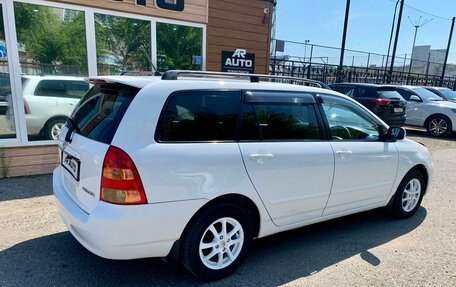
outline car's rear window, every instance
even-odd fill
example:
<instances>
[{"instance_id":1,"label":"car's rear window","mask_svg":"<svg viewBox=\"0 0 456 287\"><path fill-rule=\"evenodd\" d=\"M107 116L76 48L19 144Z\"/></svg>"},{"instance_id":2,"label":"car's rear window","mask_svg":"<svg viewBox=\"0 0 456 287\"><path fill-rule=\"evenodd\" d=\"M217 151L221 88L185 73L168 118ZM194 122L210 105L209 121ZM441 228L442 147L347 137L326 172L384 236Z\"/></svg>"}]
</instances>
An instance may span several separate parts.
<instances>
[{"instance_id":1,"label":"car's rear window","mask_svg":"<svg viewBox=\"0 0 456 287\"><path fill-rule=\"evenodd\" d=\"M393 88L381 88L377 90L381 98L384 98L401 100L405 101L401 95Z\"/></svg>"},{"instance_id":2,"label":"car's rear window","mask_svg":"<svg viewBox=\"0 0 456 287\"><path fill-rule=\"evenodd\" d=\"M102 143L110 144L121 121L130 104L140 89L122 84L95 84L86 94L77 105L70 118L77 127L76 132L83 136Z\"/></svg>"}]
</instances>

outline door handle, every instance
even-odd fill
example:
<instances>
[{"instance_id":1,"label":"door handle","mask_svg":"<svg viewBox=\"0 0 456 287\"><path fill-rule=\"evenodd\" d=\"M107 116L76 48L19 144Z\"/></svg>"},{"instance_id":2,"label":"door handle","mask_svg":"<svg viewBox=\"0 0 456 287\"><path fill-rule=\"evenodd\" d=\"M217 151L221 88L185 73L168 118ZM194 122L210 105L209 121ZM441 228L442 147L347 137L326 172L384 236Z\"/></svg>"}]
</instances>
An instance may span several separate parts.
<instances>
[{"instance_id":1,"label":"door handle","mask_svg":"<svg viewBox=\"0 0 456 287\"><path fill-rule=\"evenodd\" d=\"M264 162L264 160L269 160L275 157L274 156L274 155L270 153L259 153L254 154L251 154L249 159L257 161L259 164L263 164Z\"/></svg>"},{"instance_id":2,"label":"door handle","mask_svg":"<svg viewBox=\"0 0 456 287\"><path fill-rule=\"evenodd\" d=\"M345 150L340 150L336 151L336 153L340 158L345 159L345 158L350 156L354 153L352 151L344 149Z\"/></svg>"}]
</instances>

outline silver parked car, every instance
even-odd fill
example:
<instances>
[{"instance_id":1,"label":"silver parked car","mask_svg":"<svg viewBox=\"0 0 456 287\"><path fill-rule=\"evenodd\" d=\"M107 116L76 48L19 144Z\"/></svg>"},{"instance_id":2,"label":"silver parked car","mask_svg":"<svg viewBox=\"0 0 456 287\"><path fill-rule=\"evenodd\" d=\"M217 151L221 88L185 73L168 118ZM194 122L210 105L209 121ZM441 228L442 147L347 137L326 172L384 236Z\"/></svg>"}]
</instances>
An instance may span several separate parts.
<instances>
[{"instance_id":1,"label":"silver parked car","mask_svg":"<svg viewBox=\"0 0 456 287\"><path fill-rule=\"evenodd\" d=\"M448 88L444 87L430 87L426 86L422 88L424 88L432 92L441 97L445 100L447 101L456 102L456 92Z\"/></svg>"},{"instance_id":2,"label":"silver parked car","mask_svg":"<svg viewBox=\"0 0 456 287\"><path fill-rule=\"evenodd\" d=\"M413 126L425 127L431 135L442 137L447 136L452 132L456 132L456 103L446 101L441 97L430 91L422 87L412 86L397 86L396 89L401 95L408 102L406 112L407 118L405 124Z\"/></svg>"},{"instance_id":3,"label":"silver parked car","mask_svg":"<svg viewBox=\"0 0 456 287\"><path fill-rule=\"evenodd\" d=\"M89 88L89 84L85 82L83 78L63 76L22 76L22 85L24 104L24 108L27 130L28 135L40 135L43 139L54 140L58 139L59 134L67 119L80 99ZM10 106L7 113L7 117L10 127L14 130L14 118L12 114L8 112L11 111L11 101L9 100Z\"/></svg>"}]
</instances>

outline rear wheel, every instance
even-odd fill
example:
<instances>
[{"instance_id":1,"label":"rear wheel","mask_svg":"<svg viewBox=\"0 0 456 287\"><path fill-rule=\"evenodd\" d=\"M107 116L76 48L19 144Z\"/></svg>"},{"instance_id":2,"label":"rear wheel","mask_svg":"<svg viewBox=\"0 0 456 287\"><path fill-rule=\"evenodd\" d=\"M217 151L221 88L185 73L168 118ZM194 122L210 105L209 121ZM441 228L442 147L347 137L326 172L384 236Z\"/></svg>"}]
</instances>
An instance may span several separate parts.
<instances>
[{"instance_id":1,"label":"rear wheel","mask_svg":"<svg viewBox=\"0 0 456 287\"><path fill-rule=\"evenodd\" d=\"M406 175L401 182L398 188L389 205L389 213L393 216L401 219L410 217L414 215L420 206L426 187L426 183L423 174L417 170L413 170L406 174Z\"/></svg>"},{"instance_id":2,"label":"rear wheel","mask_svg":"<svg viewBox=\"0 0 456 287\"><path fill-rule=\"evenodd\" d=\"M451 120L447 117L443 115L436 115L429 119L426 126L428 132L432 135L440 137L444 137L450 134L451 133L452 125Z\"/></svg>"},{"instance_id":3,"label":"rear wheel","mask_svg":"<svg viewBox=\"0 0 456 287\"><path fill-rule=\"evenodd\" d=\"M47 123L43 130L43 135L45 139L52 140L58 140L61 130L64 126L66 121L67 120L62 118L60 119L54 119Z\"/></svg>"},{"instance_id":4,"label":"rear wheel","mask_svg":"<svg viewBox=\"0 0 456 287\"><path fill-rule=\"evenodd\" d=\"M244 259L252 241L253 235L252 223L247 213L239 207L232 205L221 205L210 208L203 212L192 222L184 236L181 248L182 260L183 265L192 273L199 278L204 279L220 279L230 274L236 270Z\"/></svg>"}]
</instances>

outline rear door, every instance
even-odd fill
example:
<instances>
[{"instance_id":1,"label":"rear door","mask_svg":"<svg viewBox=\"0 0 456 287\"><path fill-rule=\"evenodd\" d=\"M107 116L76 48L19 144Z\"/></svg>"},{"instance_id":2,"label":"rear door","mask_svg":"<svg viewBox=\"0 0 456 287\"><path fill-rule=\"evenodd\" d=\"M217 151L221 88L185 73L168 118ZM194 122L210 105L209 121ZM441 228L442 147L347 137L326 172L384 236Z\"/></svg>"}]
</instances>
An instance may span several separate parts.
<instances>
[{"instance_id":1,"label":"rear door","mask_svg":"<svg viewBox=\"0 0 456 287\"><path fill-rule=\"evenodd\" d=\"M270 92L249 91L245 93L243 104L243 112L240 147L245 166L252 182L263 201L274 223L280 226L316 218L321 216L329 195L333 176L334 162L333 152L328 141L322 140L324 136L321 131L321 119L318 115L314 95L304 93Z\"/></svg>"},{"instance_id":2,"label":"rear door","mask_svg":"<svg viewBox=\"0 0 456 287\"><path fill-rule=\"evenodd\" d=\"M120 84L96 84L81 100L74 110L60 136L59 143L61 154L61 181L70 197L84 210L88 213L94 209L99 202L101 181L101 175L104 157L109 147L123 116L140 89Z\"/></svg>"}]
</instances>

